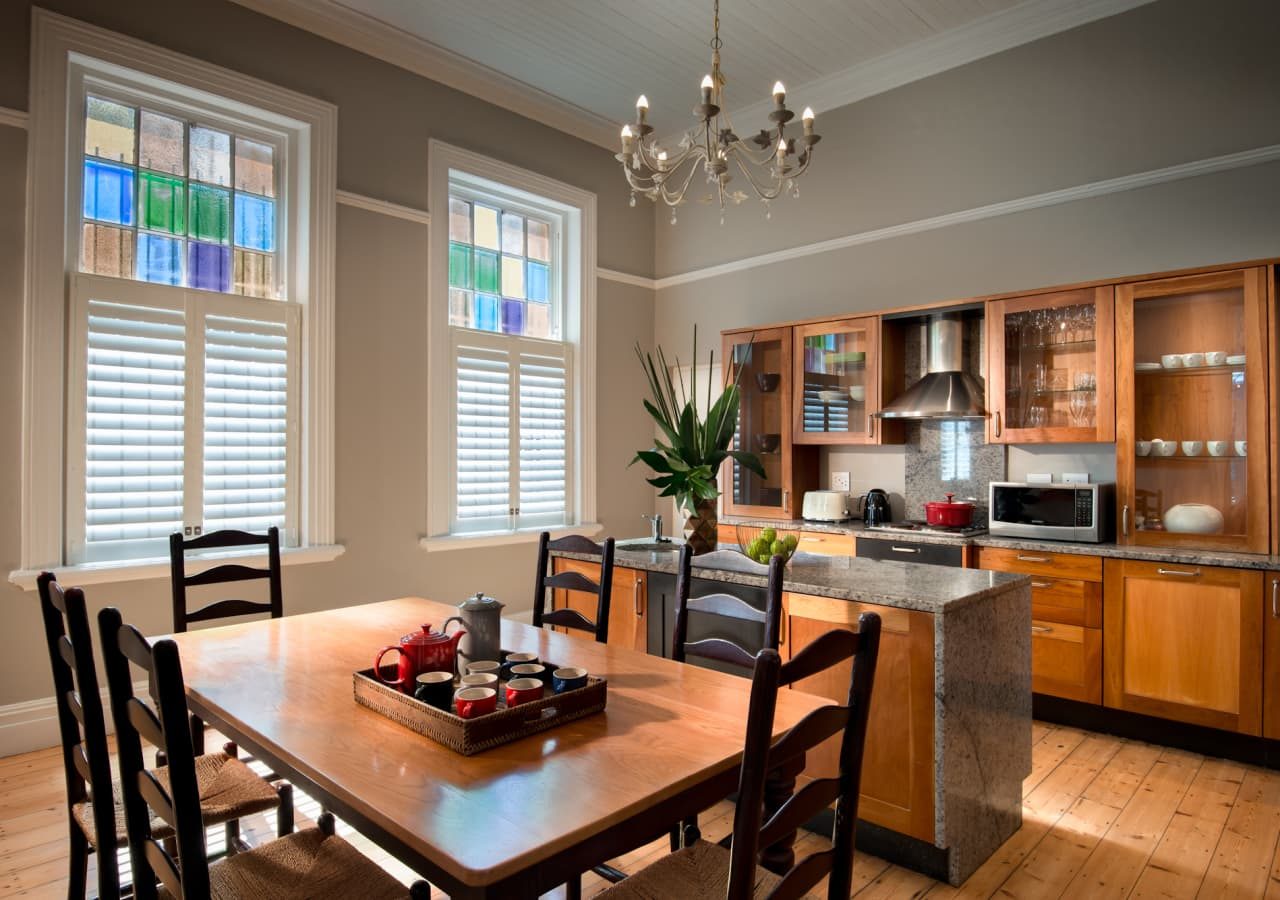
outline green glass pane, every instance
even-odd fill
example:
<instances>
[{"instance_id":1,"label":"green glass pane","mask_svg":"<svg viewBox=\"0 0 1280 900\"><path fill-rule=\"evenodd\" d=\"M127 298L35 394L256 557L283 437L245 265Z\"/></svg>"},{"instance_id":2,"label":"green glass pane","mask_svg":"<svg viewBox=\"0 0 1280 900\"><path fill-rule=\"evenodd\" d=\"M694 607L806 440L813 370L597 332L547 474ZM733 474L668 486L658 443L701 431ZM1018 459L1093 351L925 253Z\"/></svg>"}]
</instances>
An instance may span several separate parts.
<instances>
[{"instance_id":1,"label":"green glass pane","mask_svg":"<svg viewBox=\"0 0 1280 900\"><path fill-rule=\"evenodd\" d=\"M470 289L472 285L471 258L471 247L454 242L449 245L449 283L452 288Z\"/></svg>"},{"instance_id":2,"label":"green glass pane","mask_svg":"<svg viewBox=\"0 0 1280 900\"><path fill-rule=\"evenodd\" d=\"M200 184L192 184L190 188L191 192L190 235L201 240L229 244L231 231L230 192Z\"/></svg>"},{"instance_id":3,"label":"green glass pane","mask_svg":"<svg viewBox=\"0 0 1280 900\"><path fill-rule=\"evenodd\" d=\"M475 249L475 286L478 291L495 294L499 293L499 253L479 249Z\"/></svg>"},{"instance_id":4,"label":"green glass pane","mask_svg":"<svg viewBox=\"0 0 1280 900\"><path fill-rule=\"evenodd\" d=\"M186 231L185 191L182 179L143 171L139 176L140 183L139 192L140 211L139 225L147 229L181 235Z\"/></svg>"},{"instance_id":5,"label":"green glass pane","mask_svg":"<svg viewBox=\"0 0 1280 900\"><path fill-rule=\"evenodd\" d=\"M133 108L100 98L89 96L86 105L85 138L85 154L111 160L134 163L134 144L136 113Z\"/></svg>"}]
</instances>

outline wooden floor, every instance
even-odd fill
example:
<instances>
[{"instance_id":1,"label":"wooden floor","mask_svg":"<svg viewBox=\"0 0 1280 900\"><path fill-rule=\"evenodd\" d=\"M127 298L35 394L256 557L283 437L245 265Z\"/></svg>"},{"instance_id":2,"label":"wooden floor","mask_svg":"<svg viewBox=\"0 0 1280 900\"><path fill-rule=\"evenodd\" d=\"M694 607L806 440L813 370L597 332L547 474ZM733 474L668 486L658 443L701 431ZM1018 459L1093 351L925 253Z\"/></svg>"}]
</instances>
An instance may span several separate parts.
<instances>
[{"instance_id":1,"label":"wooden floor","mask_svg":"<svg viewBox=\"0 0 1280 900\"><path fill-rule=\"evenodd\" d=\"M1024 783L1024 826L959 890L861 853L855 861L855 895L862 900L923 897L1079 898L1120 897L1280 898L1280 773L1189 753L1038 722L1033 725L1033 771ZM66 834L60 754L54 749L0 759L0 896L63 897L66 891ZM715 841L730 831L732 807L725 802L701 817L704 836ZM338 831L408 884L414 875L341 824ZM629 872L667 852L665 838L618 861ZM272 818L260 816L244 823L245 836L255 844L275 834ZM313 801L299 796L298 823L305 824L319 812ZM800 853L823 846L823 839L806 833L797 845ZM590 875L584 881L584 896L594 895L606 885ZM210 830L211 848L221 840L220 828Z\"/></svg>"}]
</instances>

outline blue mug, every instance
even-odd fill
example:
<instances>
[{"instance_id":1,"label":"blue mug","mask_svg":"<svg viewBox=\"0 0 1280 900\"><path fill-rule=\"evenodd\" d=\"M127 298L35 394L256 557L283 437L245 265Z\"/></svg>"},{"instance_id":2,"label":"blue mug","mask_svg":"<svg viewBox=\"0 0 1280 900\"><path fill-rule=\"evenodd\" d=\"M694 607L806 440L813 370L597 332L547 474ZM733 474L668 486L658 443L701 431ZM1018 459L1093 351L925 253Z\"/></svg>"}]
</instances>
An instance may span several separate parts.
<instances>
[{"instance_id":1,"label":"blue mug","mask_svg":"<svg viewBox=\"0 0 1280 900\"><path fill-rule=\"evenodd\" d=\"M585 687L587 683L588 674L586 669L575 667L563 667L555 670L552 675L552 684L554 693L559 694Z\"/></svg>"}]
</instances>

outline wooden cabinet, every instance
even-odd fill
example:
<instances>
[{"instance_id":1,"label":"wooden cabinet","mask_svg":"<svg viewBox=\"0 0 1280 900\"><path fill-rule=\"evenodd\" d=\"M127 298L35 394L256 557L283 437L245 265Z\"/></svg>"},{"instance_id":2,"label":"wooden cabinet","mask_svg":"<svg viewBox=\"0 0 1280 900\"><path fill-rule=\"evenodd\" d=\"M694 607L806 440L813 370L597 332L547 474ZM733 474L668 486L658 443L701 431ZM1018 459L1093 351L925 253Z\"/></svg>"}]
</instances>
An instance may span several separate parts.
<instances>
[{"instance_id":1,"label":"wooden cabinet","mask_svg":"<svg viewBox=\"0 0 1280 900\"><path fill-rule=\"evenodd\" d=\"M781 519L797 518L803 492L815 488L818 471L817 448L793 446L792 413L794 371L792 367L793 328L785 326L729 332L723 334L723 359L727 361L725 372L740 371L741 400L733 444L734 449L752 452L760 459L766 474L764 478L742 467L732 458L726 460L719 476L724 514Z\"/></svg>"},{"instance_id":2,"label":"wooden cabinet","mask_svg":"<svg viewBox=\"0 0 1280 900\"><path fill-rule=\"evenodd\" d=\"M874 444L879 442L878 420L872 418L880 407L879 318L872 316L847 318L795 326L793 330L793 380L792 417L793 439L796 444Z\"/></svg>"},{"instance_id":3,"label":"wooden cabinet","mask_svg":"<svg viewBox=\"0 0 1280 900\"><path fill-rule=\"evenodd\" d=\"M1104 703L1111 707L1254 735L1262 731L1263 639L1263 574L1255 571L1107 559L1104 566Z\"/></svg>"},{"instance_id":4,"label":"wooden cabinet","mask_svg":"<svg viewBox=\"0 0 1280 900\"><path fill-rule=\"evenodd\" d=\"M643 651L647 651L647 579L644 571L614 566L609 621L609 644ZM556 609L569 607L576 610L591 620L595 621L597 602L595 596L584 592L555 589L552 593L552 606ZM594 580L599 578L599 564L555 557L552 561L555 574L574 571ZM576 636L590 637L586 632L555 629Z\"/></svg>"},{"instance_id":5,"label":"wooden cabinet","mask_svg":"<svg viewBox=\"0 0 1280 900\"><path fill-rule=\"evenodd\" d=\"M977 551L977 566L983 569L1024 574L1031 577L1032 605L1032 686L1034 692L1090 703L1102 703L1103 593L1103 567L1101 558L1078 554L979 547Z\"/></svg>"},{"instance_id":6,"label":"wooden cabinet","mask_svg":"<svg viewBox=\"0 0 1280 900\"><path fill-rule=\"evenodd\" d=\"M1263 677L1263 736L1274 739L1280 739L1280 572L1269 572L1265 574L1264 591L1264 654Z\"/></svg>"},{"instance_id":7,"label":"wooden cabinet","mask_svg":"<svg viewBox=\"0 0 1280 900\"><path fill-rule=\"evenodd\" d=\"M1269 520L1266 268L1252 268L1120 285L1116 295L1117 510L1119 542L1131 545L1201 547L1263 553L1270 547ZM1192 519L1204 520L1207 533L1186 533Z\"/></svg>"},{"instance_id":8,"label":"wooden cabinet","mask_svg":"<svg viewBox=\"0 0 1280 900\"><path fill-rule=\"evenodd\" d=\"M801 531L799 535L798 552L832 556L855 556L854 536L850 534L839 534L805 531Z\"/></svg>"},{"instance_id":9,"label":"wooden cabinet","mask_svg":"<svg viewBox=\"0 0 1280 900\"><path fill-rule=\"evenodd\" d=\"M788 660L820 635L837 628L856 630L857 617L866 610L878 613L882 620L881 641L867 733L858 817L930 843L934 841L934 672L933 615L926 613L790 593L784 595L784 624L781 652ZM847 703L851 668L848 663L797 683L793 688ZM805 772L814 777L830 777L837 773L838 746L832 738L809 753Z\"/></svg>"},{"instance_id":10,"label":"wooden cabinet","mask_svg":"<svg viewBox=\"0 0 1280 900\"><path fill-rule=\"evenodd\" d=\"M988 393L989 405L988 443L1017 443L1109 442L1115 439L1114 354L1114 289L1110 285L987 302Z\"/></svg>"}]
</instances>

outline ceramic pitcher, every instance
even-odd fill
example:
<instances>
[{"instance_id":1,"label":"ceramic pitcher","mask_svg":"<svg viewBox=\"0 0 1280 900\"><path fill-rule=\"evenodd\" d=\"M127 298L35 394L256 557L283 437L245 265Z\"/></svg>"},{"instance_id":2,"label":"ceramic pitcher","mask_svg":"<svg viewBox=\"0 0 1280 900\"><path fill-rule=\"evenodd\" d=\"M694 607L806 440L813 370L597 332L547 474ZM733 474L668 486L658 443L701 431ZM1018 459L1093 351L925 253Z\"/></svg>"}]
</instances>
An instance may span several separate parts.
<instances>
[{"instance_id":1,"label":"ceramic pitcher","mask_svg":"<svg viewBox=\"0 0 1280 900\"><path fill-rule=\"evenodd\" d=\"M500 661L501 627L501 614L504 604L494 598L486 596L482 591L458 605L460 615L446 620L445 627L452 621L460 621L465 631L459 650L462 656L469 661L488 660Z\"/></svg>"}]
</instances>

